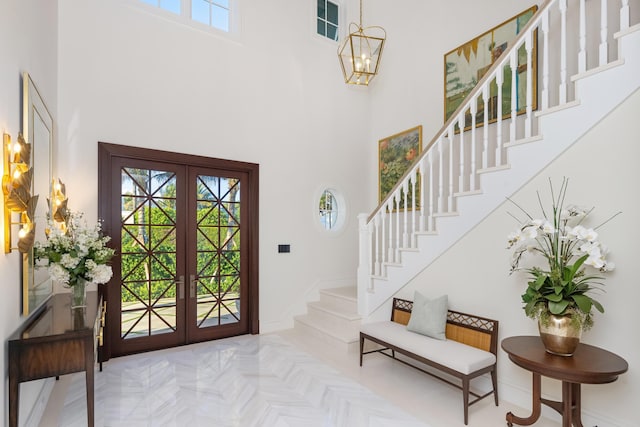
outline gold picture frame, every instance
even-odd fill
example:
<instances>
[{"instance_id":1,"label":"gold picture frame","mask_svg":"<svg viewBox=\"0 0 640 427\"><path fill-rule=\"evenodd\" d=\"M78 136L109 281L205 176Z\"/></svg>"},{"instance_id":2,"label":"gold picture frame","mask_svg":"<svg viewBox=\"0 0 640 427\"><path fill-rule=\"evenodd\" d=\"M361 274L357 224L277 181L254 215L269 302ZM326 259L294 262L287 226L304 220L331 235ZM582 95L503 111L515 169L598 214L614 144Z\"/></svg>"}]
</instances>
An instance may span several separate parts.
<instances>
[{"instance_id":1,"label":"gold picture frame","mask_svg":"<svg viewBox=\"0 0 640 427\"><path fill-rule=\"evenodd\" d=\"M420 125L404 131L383 139L379 140L379 160L378 164L379 202L383 201L396 184L402 177L420 154L422 150L422 126Z\"/></svg>"},{"instance_id":2,"label":"gold picture frame","mask_svg":"<svg viewBox=\"0 0 640 427\"><path fill-rule=\"evenodd\" d=\"M444 55L444 118L446 122L493 64L531 18L537 10L538 6L533 6L462 45L452 50ZM526 110L526 85L527 54L524 44L518 49L518 64L516 74L516 93L517 113L522 115ZM506 66L504 70L504 78L502 88L502 103L503 119L511 116L511 100L512 78L511 66ZM531 59L532 65L533 109L537 110L537 30L533 38L533 47ZM497 121L497 86L495 80L490 84L490 92L488 106L489 112L488 123ZM476 118L477 127L484 123L484 101L479 96ZM470 110L465 115L465 130L469 129L471 124Z\"/></svg>"}]
</instances>

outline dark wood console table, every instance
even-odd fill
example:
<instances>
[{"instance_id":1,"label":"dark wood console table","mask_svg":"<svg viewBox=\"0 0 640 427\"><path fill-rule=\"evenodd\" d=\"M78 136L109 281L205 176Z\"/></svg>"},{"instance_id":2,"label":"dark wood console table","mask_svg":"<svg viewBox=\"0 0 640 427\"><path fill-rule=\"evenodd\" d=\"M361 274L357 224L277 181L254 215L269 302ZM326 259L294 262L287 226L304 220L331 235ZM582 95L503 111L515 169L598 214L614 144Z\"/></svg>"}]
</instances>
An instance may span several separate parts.
<instances>
[{"instance_id":1,"label":"dark wood console table","mask_svg":"<svg viewBox=\"0 0 640 427\"><path fill-rule=\"evenodd\" d=\"M84 371L86 375L86 387L88 426L94 426L94 365L96 361L97 346L101 344L104 311L97 292L88 292L87 297L87 308L70 309L71 294L53 294L9 339L8 345L9 361L9 427L18 427L19 385L22 382Z\"/></svg>"},{"instance_id":2,"label":"dark wood console table","mask_svg":"<svg viewBox=\"0 0 640 427\"><path fill-rule=\"evenodd\" d=\"M508 426L515 424L526 426L535 423L541 414L541 404L545 404L562 414L562 427L582 427L581 414L581 384L601 384L615 382L619 375L627 371L628 365L626 361L618 355L597 347L581 343L573 355L568 357L554 355L546 352L539 336L517 336L504 339L501 345L513 363L531 372L533 376L533 403L532 414L526 418L517 417L510 412L505 416ZM562 381L562 402L553 401L541 398L541 375Z\"/></svg>"}]
</instances>

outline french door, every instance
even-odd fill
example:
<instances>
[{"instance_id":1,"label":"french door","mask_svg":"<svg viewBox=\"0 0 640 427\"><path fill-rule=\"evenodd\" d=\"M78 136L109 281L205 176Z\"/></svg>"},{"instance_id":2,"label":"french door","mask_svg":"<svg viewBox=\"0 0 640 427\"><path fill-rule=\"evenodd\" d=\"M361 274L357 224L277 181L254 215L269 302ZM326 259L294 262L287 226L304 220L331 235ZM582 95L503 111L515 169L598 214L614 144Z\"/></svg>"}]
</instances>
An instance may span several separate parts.
<instances>
[{"instance_id":1,"label":"french door","mask_svg":"<svg viewBox=\"0 0 640 427\"><path fill-rule=\"evenodd\" d=\"M117 254L113 262L114 277L103 291L107 306L107 342L103 358L175 346L188 343L258 332L257 249L257 165L100 143L100 213Z\"/></svg>"}]
</instances>

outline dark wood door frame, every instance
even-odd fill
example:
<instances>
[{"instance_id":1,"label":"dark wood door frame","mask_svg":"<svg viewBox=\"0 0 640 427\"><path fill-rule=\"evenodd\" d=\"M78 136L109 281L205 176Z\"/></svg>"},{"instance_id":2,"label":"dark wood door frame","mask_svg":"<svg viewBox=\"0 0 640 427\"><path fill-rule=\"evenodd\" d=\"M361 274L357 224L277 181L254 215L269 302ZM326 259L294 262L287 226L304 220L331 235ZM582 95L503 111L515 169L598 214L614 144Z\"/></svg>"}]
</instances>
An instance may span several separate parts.
<instances>
[{"instance_id":1,"label":"dark wood door frame","mask_svg":"<svg viewBox=\"0 0 640 427\"><path fill-rule=\"evenodd\" d=\"M209 168L215 168L241 172L247 174L251 183L246 199L247 205L242 208L247 209L258 217L259 210L259 165L257 164L151 149L121 145L103 142L98 142L98 214L101 219L109 218L111 207L111 196L114 185L119 185L119 177L112 177L111 166L115 158L128 158ZM244 232L249 234L248 239L248 279L250 284L247 299L247 311L249 330L251 334L259 334L259 238L258 221L251 221L245 227ZM120 332L116 328L110 327L109 317L119 316L117 304L109 304L110 293L115 296L115 290L111 290L115 284L109 283L98 287L103 298L107 303L107 321L105 327L105 340L101 361L107 361L111 356L111 337ZM115 231L110 224L105 222L103 229L106 235L112 235Z\"/></svg>"}]
</instances>

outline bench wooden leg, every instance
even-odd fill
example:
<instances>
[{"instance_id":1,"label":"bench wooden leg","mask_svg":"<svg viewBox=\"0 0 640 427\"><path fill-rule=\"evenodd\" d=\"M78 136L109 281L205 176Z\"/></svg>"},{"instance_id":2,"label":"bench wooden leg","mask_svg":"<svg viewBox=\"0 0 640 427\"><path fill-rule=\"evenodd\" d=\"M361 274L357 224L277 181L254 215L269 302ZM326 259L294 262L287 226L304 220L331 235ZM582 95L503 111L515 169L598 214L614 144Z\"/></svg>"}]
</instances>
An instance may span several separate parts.
<instances>
[{"instance_id":1,"label":"bench wooden leg","mask_svg":"<svg viewBox=\"0 0 640 427\"><path fill-rule=\"evenodd\" d=\"M497 366L494 366L493 370L491 372L491 376L492 380L494 397L495 405L499 406L498 390L497 383Z\"/></svg>"},{"instance_id":2,"label":"bench wooden leg","mask_svg":"<svg viewBox=\"0 0 640 427\"><path fill-rule=\"evenodd\" d=\"M463 396L464 414L464 424L466 425L468 424L468 420L469 398L469 379L468 377L464 377L462 381Z\"/></svg>"},{"instance_id":3,"label":"bench wooden leg","mask_svg":"<svg viewBox=\"0 0 640 427\"><path fill-rule=\"evenodd\" d=\"M360 334L360 367L362 366L363 360L364 339L364 338L362 334Z\"/></svg>"}]
</instances>

